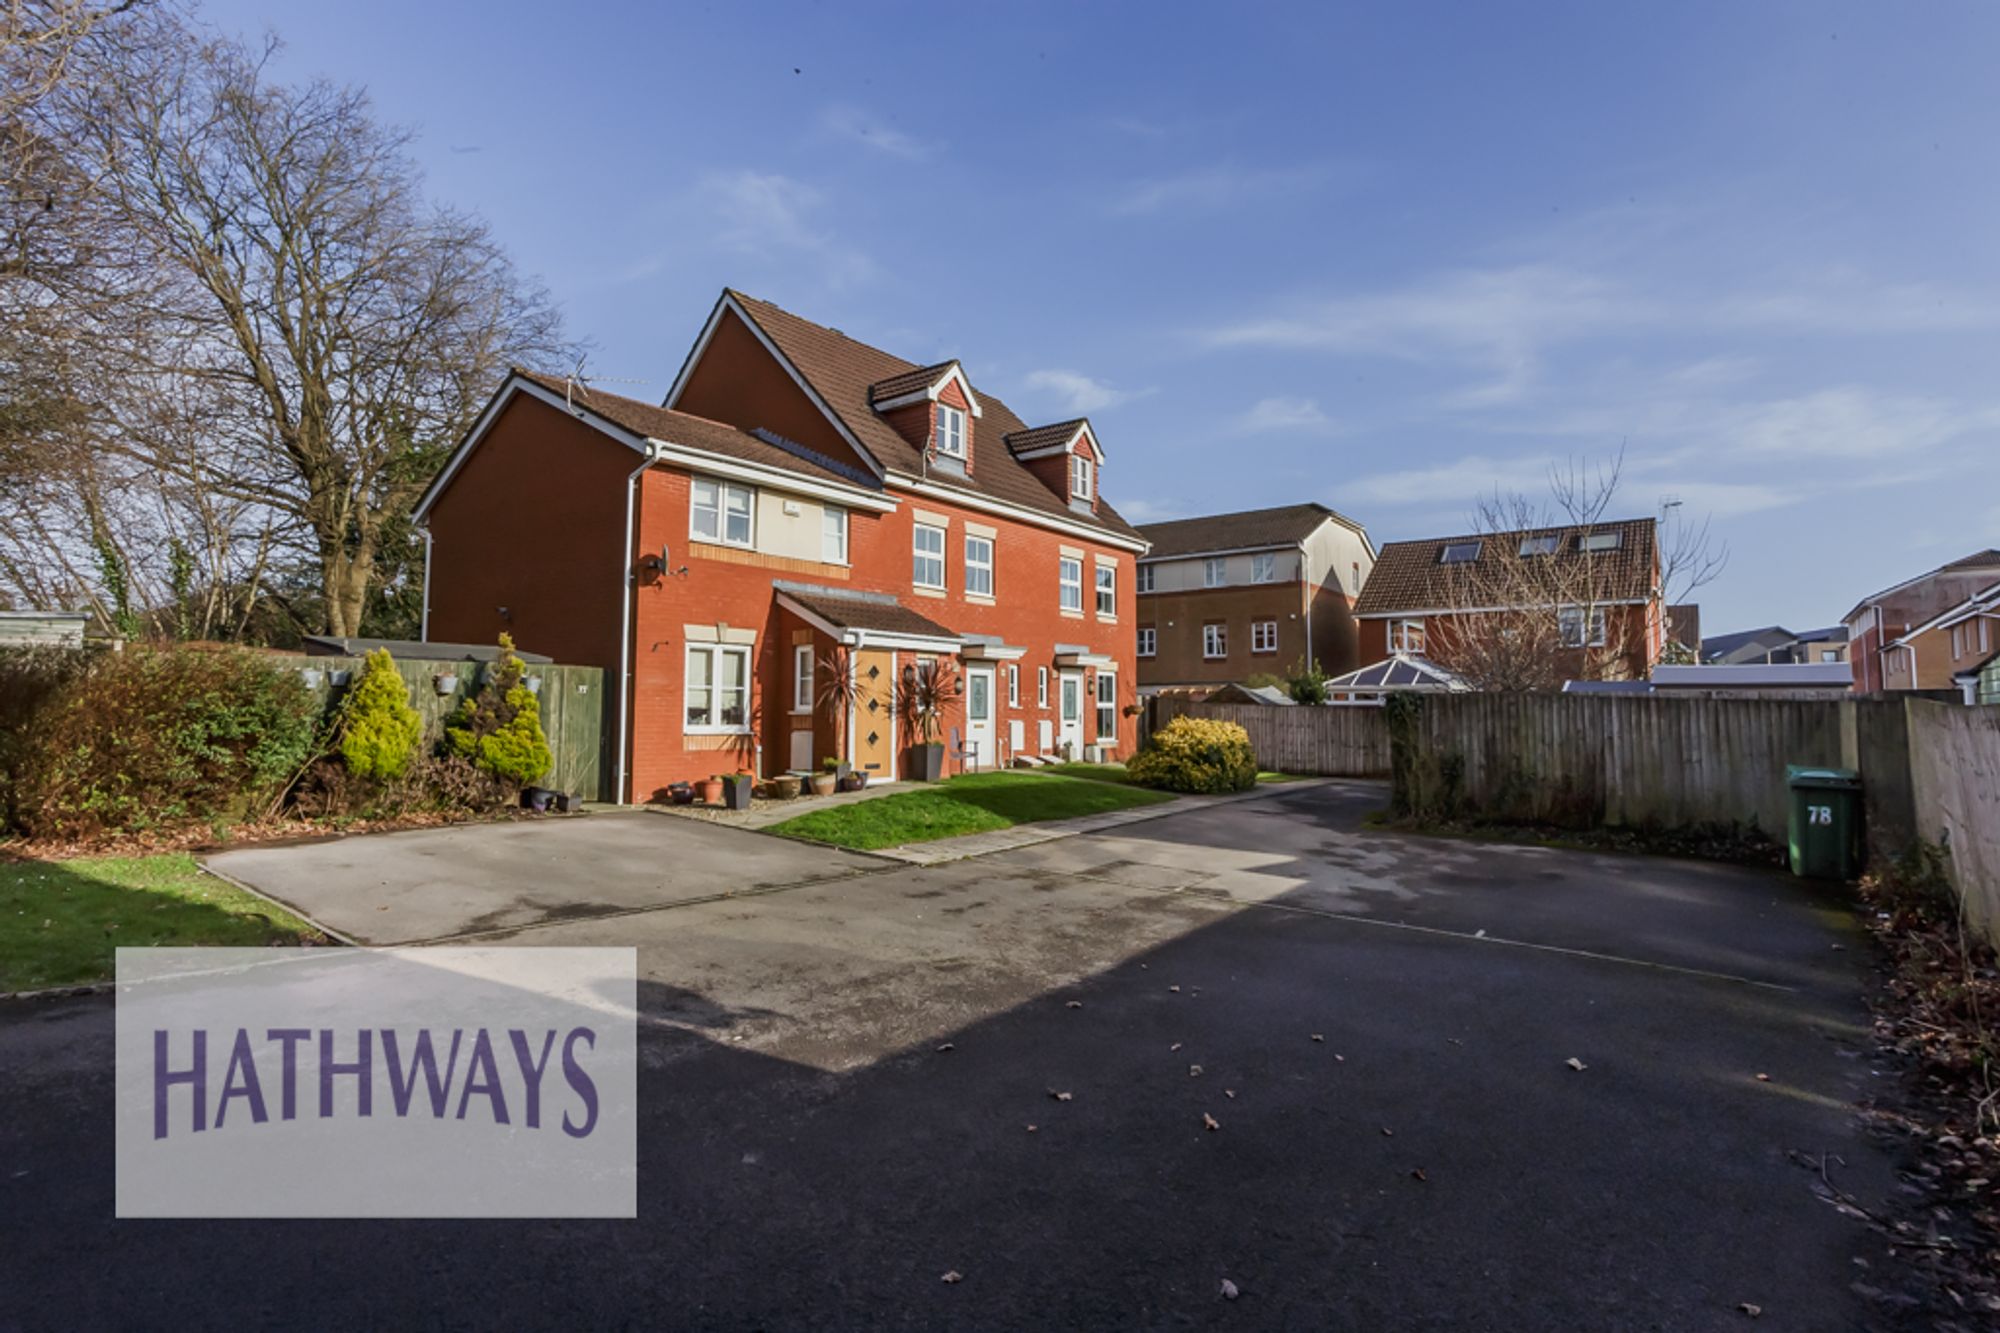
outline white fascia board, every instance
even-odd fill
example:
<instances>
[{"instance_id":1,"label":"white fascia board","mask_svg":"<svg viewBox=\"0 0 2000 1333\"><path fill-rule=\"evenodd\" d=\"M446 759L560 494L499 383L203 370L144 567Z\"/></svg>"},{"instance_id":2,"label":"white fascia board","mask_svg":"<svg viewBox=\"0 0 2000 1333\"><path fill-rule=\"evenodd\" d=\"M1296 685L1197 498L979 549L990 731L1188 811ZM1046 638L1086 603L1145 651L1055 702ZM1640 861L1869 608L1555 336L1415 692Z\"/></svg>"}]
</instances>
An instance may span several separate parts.
<instances>
[{"instance_id":1,"label":"white fascia board","mask_svg":"<svg viewBox=\"0 0 2000 1333\"><path fill-rule=\"evenodd\" d=\"M889 649L944 654L956 654L964 647L963 641L955 636L949 637L903 634L868 630L850 631L857 647L865 649Z\"/></svg>"},{"instance_id":2,"label":"white fascia board","mask_svg":"<svg viewBox=\"0 0 2000 1333\"><path fill-rule=\"evenodd\" d=\"M953 360L935 383L924 389L917 390L870 405L879 413L926 401L938 401L944 385L956 379L967 402L971 404L970 413L976 419L983 417L983 410L960 365Z\"/></svg>"},{"instance_id":3,"label":"white fascia board","mask_svg":"<svg viewBox=\"0 0 2000 1333\"><path fill-rule=\"evenodd\" d=\"M1400 619L1482 614L1500 614L1569 609L1597 608L1621 606L1643 606L1649 604L1651 598L1629 598L1625 599L1600 599L1587 603L1575 603L1459 608L1441 608L1396 610L1357 614L1355 619Z\"/></svg>"},{"instance_id":4,"label":"white fascia board","mask_svg":"<svg viewBox=\"0 0 2000 1333\"><path fill-rule=\"evenodd\" d=\"M1027 460L1064 454L1072 452L1078 439L1083 438L1087 440L1092 454L1098 464L1102 465L1106 456L1088 421L1080 421L1077 429L1065 442L1055 445L1047 445L1036 449L1012 453L1016 459Z\"/></svg>"},{"instance_id":5,"label":"white fascia board","mask_svg":"<svg viewBox=\"0 0 2000 1333\"><path fill-rule=\"evenodd\" d=\"M963 648L960 655L968 660L1010 662L1018 660L1026 655L1026 647L977 643L966 643Z\"/></svg>"},{"instance_id":6,"label":"white fascia board","mask_svg":"<svg viewBox=\"0 0 2000 1333\"><path fill-rule=\"evenodd\" d=\"M789 492L832 501L847 507L867 509L887 513L899 509L899 501L880 493L802 477L789 471L736 459L666 441L653 440L659 461L702 473L751 482L769 490Z\"/></svg>"},{"instance_id":7,"label":"white fascia board","mask_svg":"<svg viewBox=\"0 0 2000 1333\"><path fill-rule=\"evenodd\" d=\"M637 453L645 454L650 446L646 439L600 416L583 403L571 401L511 372L469 430L440 473L427 489L412 514L413 523L423 524L431 508L503 410L518 395L525 394L578 418Z\"/></svg>"},{"instance_id":8,"label":"white fascia board","mask_svg":"<svg viewBox=\"0 0 2000 1333\"><path fill-rule=\"evenodd\" d=\"M891 472L887 479L890 484L920 495L1056 531L1136 554L1149 550L1149 544L1142 539L1125 537L1083 524L1068 522L1057 517L979 495L933 484L911 474Z\"/></svg>"},{"instance_id":9,"label":"white fascia board","mask_svg":"<svg viewBox=\"0 0 2000 1333\"><path fill-rule=\"evenodd\" d=\"M757 322L726 290L709 318L662 405L670 410L674 408L725 312L733 312L757 340L817 408L868 469L879 478L887 476L883 467L769 337Z\"/></svg>"},{"instance_id":10,"label":"white fascia board","mask_svg":"<svg viewBox=\"0 0 2000 1333\"><path fill-rule=\"evenodd\" d=\"M1161 564L1179 561L1191 561L1232 555L1301 550L1298 542L1276 542L1263 545L1215 549L1165 555L1148 555L1141 563Z\"/></svg>"}]
</instances>

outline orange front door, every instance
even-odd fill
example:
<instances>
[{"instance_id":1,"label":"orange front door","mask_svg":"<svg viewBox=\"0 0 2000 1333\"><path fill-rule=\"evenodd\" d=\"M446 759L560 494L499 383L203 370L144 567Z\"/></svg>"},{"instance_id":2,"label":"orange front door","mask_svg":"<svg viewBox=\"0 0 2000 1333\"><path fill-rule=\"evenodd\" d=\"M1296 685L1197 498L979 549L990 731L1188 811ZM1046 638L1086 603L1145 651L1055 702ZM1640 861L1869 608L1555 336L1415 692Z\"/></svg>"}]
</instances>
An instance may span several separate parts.
<instances>
[{"instance_id":1,"label":"orange front door","mask_svg":"<svg viewBox=\"0 0 2000 1333\"><path fill-rule=\"evenodd\" d=\"M895 694L893 653L881 650L862 650L855 653L854 662L859 690L855 708L854 737L855 767L875 779L887 781L895 775Z\"/></svg>"}]
</instances>

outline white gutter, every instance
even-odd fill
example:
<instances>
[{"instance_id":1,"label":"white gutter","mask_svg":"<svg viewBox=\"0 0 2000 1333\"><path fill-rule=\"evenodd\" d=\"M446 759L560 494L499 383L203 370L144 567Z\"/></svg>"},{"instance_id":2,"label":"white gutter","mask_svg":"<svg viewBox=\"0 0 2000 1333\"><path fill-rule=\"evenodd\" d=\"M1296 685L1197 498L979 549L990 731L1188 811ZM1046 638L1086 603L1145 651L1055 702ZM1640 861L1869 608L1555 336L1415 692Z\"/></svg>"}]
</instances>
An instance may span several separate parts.
<instances>
[{"instance_id":1,"label":"white gutter","mask_svg":"<svg viewBox=\"0 0 2000 1333\"><path fill-rule=\"evenodd\" d=\"M1302 540L1297 544L1301 560L1301 584L1305 591L1305 621L1306 645L1304 657L1306 669L1311 672L1317 666L1312 631L1312 618L1311 605L1314 598L1315 585L1311 576L1311 564L1306 542Z\"/></svg>"},{"instance_id":2,"label":"white gutter","mask_svg":"<svg viewBox=\"0 0 2000 1333\"><path fill-rule=\"evenodd\" d=\"M418 527L423 536L425 556L420 618L419 642L429 643L428 627L431 604L431 575L433 551L433 536L427 525Z\"/></svg>"},{"instance_id":3,"label":"white gutter","mask_svg":"<svg viewBox=\"0 0 2000 1333\"><path fill-rule=\"evenodd\" d=\"M633 548L635 503L640 477L660 459L660 447L657 442L648 441L645 448L645 460L628 476L623 544L621 558L624 568L621 597L621 626L619 711L615 742L616 768L613 801L619 805L627 804L627 783L626 748L633 673L631 667L631 637L638 562Z\"/></svg>"}]
</instances>

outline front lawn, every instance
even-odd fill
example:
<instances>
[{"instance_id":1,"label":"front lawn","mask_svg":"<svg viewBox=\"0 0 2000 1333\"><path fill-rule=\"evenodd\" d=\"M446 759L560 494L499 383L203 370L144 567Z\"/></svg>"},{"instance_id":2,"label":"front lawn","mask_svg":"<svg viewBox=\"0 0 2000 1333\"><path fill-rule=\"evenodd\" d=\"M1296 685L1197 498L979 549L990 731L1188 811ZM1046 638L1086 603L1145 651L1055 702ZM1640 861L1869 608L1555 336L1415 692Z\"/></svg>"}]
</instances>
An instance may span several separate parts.
<instances>
[{"instance_id":1,"label":"front lawn","mask_svg":"<svg viewBox=\"0 0 2000 1333\"><path fill-rule=\"evenodd\" d=\"M313 927L269 903L199 869L193 857L183 852L146 856L0 862L0 993L91 983L113 976L114 950L120 946L287 946L323 938Z\"/></svg>"},{"instance_id":2,"label":"front lawn","mask_svg":"<svg viewBox=\"0 0 2000 1333\"><path fill-rule=\"evenodd\" d=\"M1041 770L966 774L925 789L818 810L772 826L768 831L865 851L1006 828L1020 824L1070 818L1159 803L1173 798L1163 793L1060 775Z\"/></svg>"}]
</instances>

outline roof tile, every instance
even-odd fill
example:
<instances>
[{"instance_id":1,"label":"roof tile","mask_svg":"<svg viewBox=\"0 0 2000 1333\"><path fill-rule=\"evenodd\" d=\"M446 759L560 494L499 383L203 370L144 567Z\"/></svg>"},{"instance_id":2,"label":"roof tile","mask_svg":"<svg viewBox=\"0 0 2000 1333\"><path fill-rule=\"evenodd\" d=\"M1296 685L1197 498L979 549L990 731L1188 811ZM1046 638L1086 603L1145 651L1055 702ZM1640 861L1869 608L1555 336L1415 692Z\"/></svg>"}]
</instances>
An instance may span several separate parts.
<instances>
[{"instance_id":1,"label":"roof tile","mask_svg":"<svg viewBox=\"0 0 2000 1333\"><path fill-rule=\"evenodd\" d=\"M1556 536L1561 540L1557 552L1541 559L1598 561L1605 575L1601 595L1611 601L1635 601L1652 596L1655 570L1655 520L1646 518L1595 523L1586 529L1592 533L1620 532L1621 542L1615 550L1586 554L1578 550L1578 540L1586 527L1566 526L1475 534L1388 543L1382 547L1353 612L1358 616L1452 609L1464 605L1466 574L1497 565L1518 550L1518 543L1527 537ZM1462 566L1447 566L1440 561L1444 547L1462 543L1480 543L1477 559Z\"/></svg>"}]
</instances>

